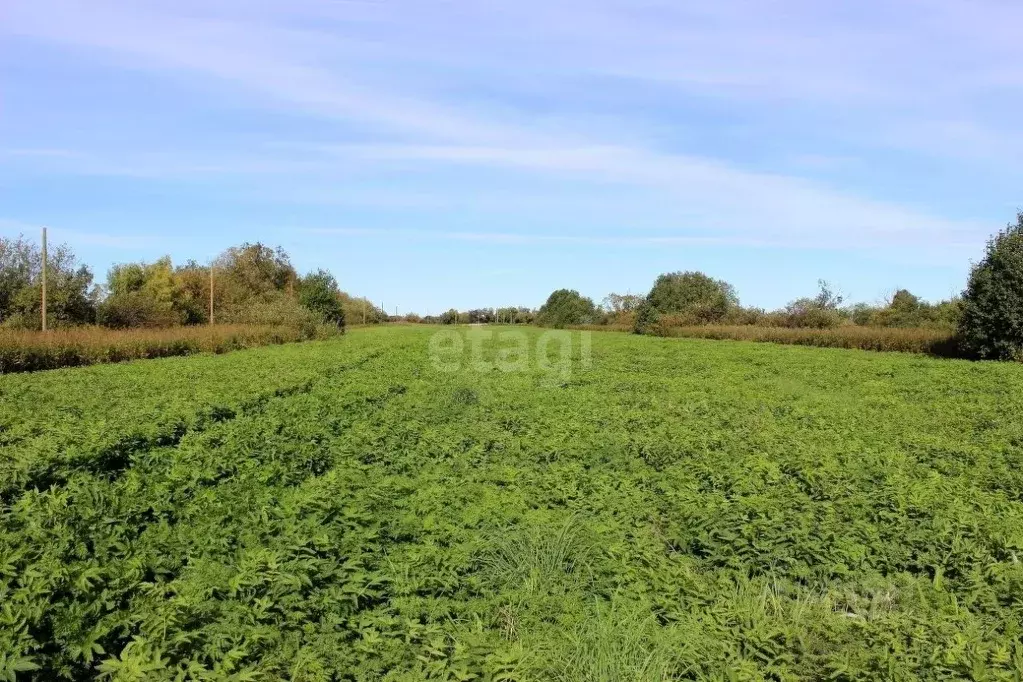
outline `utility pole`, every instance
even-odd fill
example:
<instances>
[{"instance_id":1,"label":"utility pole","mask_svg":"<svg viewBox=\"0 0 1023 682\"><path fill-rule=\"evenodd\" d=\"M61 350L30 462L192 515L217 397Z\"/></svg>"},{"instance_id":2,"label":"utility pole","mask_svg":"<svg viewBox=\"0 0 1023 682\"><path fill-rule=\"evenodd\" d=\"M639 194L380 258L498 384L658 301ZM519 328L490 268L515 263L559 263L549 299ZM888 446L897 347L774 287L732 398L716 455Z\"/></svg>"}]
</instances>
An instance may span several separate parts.
<instances>
[{"instance_id":1,"label":"utility pole","mask_svg":"<svg viewBox=\"0 0 1023 682\"><path fill-rule=\"evenodd\" d=\"M42 267L41 282L42 288L41 297L41 325L43 333L47 331L47 238L47 227L42 227Z\"/></svg>"},{"instance_id":2,"label":"utility pole","mask_svg":"<svg viewBox=\"0 0 1023 682\"><path fill-rule=\"evenodd\" d=\"M210 288L209 311L209 322L211 326L214 324L214 263L211 261L210 270Z\"/></svg>"}]
</instances>

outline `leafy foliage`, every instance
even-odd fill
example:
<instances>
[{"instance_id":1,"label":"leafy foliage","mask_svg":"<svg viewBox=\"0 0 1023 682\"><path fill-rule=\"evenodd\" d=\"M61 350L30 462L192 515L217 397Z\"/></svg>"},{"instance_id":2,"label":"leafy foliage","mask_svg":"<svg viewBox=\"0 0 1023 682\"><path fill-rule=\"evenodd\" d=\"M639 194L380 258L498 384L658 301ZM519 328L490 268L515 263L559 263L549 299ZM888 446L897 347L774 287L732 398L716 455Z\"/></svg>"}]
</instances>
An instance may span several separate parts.
<instances>
[{"instance_id":1,"label":"leafy foliage","mask_svg":"<svg viewBox=\"0 0 1023 682\"><path fill-rule=\"evenodd\" d=\"M691 324L710 323L719 321L734 307L738 306L738 297L733 287L725 281L713 279L701 272L675 272L660 275L636 313L636 329L640 332L646 331L664 315L677 316L680 322Z\"/></svg>"},{"instance_id":2,"label":"leafy foliage","mask_svg":"<svg viewBox=\"0 0 1023 682\"><path fill-rule=\"evenodd\" d=\"M597 318L597 310L592 300L586 297L581 296L577 290L560 289L551 294L544 305L539 310L536 317L536 322L542 326L561 328L572 325L580 325L594 323Z\"/></svg>"},{"instance_id":3,"label":"leafy foliage","mask_svg":"<svg viewBox=\"0 0 1023 682\"><path fill-rule=\"evenodd\" d=\"M343 308L346 324L379 324L387 321L388 316L385 311L375 305L366 298L356 298L343 291L338 294Z\"/></svg>"},{"instance_id":4,"label":"leafy foliage","mask_svg":"<svg viewBox=\"0 0 1023 682\"><path fill-rule=\"evenodd\" d=\"M815 297L797 299L786 306L787 321L785 326L796 328L828 329L836 327L841 324L842 320L839 308L844 300L842 296L833 291L830 284L824 280L819 280L819 292Z\"/></svg>"},{"instance_id":5,"label":"leafy foliage","mask_svg":"<svg viewBox=\"0 0 1023 682\"><path fill-rule=\"evenodd\" d=\"M22 237L13 239L0 237L0 324L9 328L29 329L41 327L41 288L42 256L40 247ZM48 323L54 327L94 323L96 314L92 272L86 266L79 263L67 245L59 245L49 250L47 267Z\"/></svg>"},{"instance_id":6,"label":"leafy foliage","mask_svg":"<svg viewBox=\"0 0 1023 682\"><path fill-rule=\"evenodd\" d=\"M316 314L325 322L342 328L345 323L345 311L340 299L340 291L336 279L328 272L321 269L304 277L300 280L299 301L304 307Z\"/></svg>"},{"instance_id":7,"label":"leafy foliage","mask_svg":"<svg viewBox=\"0 0 1023 682\"><path fill-rule=\"evenodd\" d=\"M1016 225L1011 224L989 241L984 259L973 267L967 288L963 295L963 311L959 329L966 351L982 358L1005 359L1023 359L1023 211L1019 211Z\"/></svg>"},{"instance_id":8,"label":"leafy foliage","mask_svg":"<svg viewBox=\"0 0 1023 682\"><path fill-rule=\"evenodd\" d=\"M544 382L539 370L435 372L427 356L432 330L406 326L359 330L331 341L256 349L238 353L0 377L0 679L221 680L797 680L1014 680L1023 666L1023 423L1023 368L901 355L594 334L592 366L575 363L570 382Z\"/></svg>"},{"instance_id":9,"label":"leafy foliage","mask_svg":"<svg viewBox=\"0 0 1023 682\"><path fill-rule=\"evenodd\" d=\"M99 322L106 326L117 328L140 327L167 327L184 323L186 313L176 306L176 285L173 264L168 256L149 264L141 263L115 265L108 275L107 296L99 308Z\"/></svg>"}]
</instances>

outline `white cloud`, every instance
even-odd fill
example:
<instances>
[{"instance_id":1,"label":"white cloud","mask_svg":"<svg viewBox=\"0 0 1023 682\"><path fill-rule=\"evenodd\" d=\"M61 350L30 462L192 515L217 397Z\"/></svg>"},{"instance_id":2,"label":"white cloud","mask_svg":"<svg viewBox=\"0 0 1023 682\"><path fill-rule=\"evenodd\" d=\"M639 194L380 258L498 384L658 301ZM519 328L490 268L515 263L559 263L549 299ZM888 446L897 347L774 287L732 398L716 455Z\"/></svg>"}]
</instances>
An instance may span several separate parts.
<instances>
[{"instance_id":1,"label":"white cloud","mask_svg":"<svg viewBox=\"0 0 1023 682\"><path fill-rule=\"evenodd\" d=\"M0 218L0 233L10 237L23 236L30 240L40 240L43 227L47 228L49 242L53 244L66 242L72 246L98 246L111 248L135 249L155 246L165 241L155 235L143 234L120 235L70 229L45 223L39 224L14 219Z\"/></svg>"},{"instance_id":2,"label":"white cloud","mask_svg":"<svg viewBox=\"0 0 1023 682\"><path fill-rule=\"evenodd\" d=\"M589 184L595 194L607 194L624 185L654 190L690 217L684 232L662 238L730 243L876 248L920 243L956 249L980 243L991 226L941 217L938 210L873 200L802 178L745 168L741 162L684 152L659 142L660 129L645 114L615 109L595 134L568 96L555 97L562 85L606 87L609 76L652 85L662 98L681 108L679 96L719 97L740 107L798 106L851 112L877 145L893 148L899 131L918 131L906 145L935 154L971 149L974 158L1000 160L1015 147L998 144L1013 118L970 109L969 101L981 95L1002 102L1021 102L1009 89L1021 80L1022 48L1010 26L1023 24L1023 12L1018 5L990 0L914 0L896 5L869 3L855 8L807 0L704 2L604 0L470 4L269 2L134 2L38 0L9 7L4 31L48 43L94 51L124 68L165 71L208 78L267 99L266 104L336 121L350 139L353 126L367 142L360 145L315 145L305 151L259 150L209 160L198 141L179 155L113 153L86 162L57 155L53 164L73 171L145 177L224 174L298 174L319 176L327 188L350 168L427 170L443 166L508 171ZM516 101L518 84L535 80L550 100L534 106ZM814 149L791 152L806 159L831 155ZM937 108L955 127L933 120ZM487 240L512 238L481 232Z\"/></svg>"},{"instance_id":3,"label":"white cloud","mask_svg":"<svg viewBox=\"0 0 1023 682\"><path fill-rule=\"evenodd\" d=\"M873 247L880 243L918 243L923 237L932 243L962 244L975 242L989 227L981 224L947 220L923 212L843 194L803 179L746 171L705 159L615 147L529 149L488 147L402 146L342 146L327 150L346 158L364 158L378 161L411 160L512 168L585 177L600 183L625 183L662 189L706 218L692 227L698 232L719 234L727 240L744 234L748 241L781 241L791 244L843 247Z\"/></svg>"}]
</instances>

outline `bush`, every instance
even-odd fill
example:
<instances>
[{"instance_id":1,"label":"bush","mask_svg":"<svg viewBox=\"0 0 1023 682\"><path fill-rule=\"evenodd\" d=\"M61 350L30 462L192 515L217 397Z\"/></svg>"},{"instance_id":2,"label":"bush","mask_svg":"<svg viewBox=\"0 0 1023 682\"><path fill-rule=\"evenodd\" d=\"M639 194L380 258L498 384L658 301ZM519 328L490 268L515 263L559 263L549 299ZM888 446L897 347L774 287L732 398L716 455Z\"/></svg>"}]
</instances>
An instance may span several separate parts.
<instances>
[{"instance_id":1,"label":"bush","mask_svg":"<svg viewBox=\"0 0 1023 682\"><path fill-rule=\"evenodd\" d=\"M319 270L300 279L299 302L307 309L318 315L323 322L342 328L345 324L345 311L340 298L340 291L336 280L330 273L323 270Z\"/></svg>"},{"instance_id":2,"label":"bush","mask_svg":"<svg viewBox=\"0 0 1023 682\"><path fill-rule=\"evenodd\" d=\"M765 310L758 308L749 308L738 306L733 306L719 322L728 325L756 325L765 324L768 319L768 314Z\"/></svg>"},{"instance_id":3,"label":"bush","mask_svg":"<svg viewBox=\"0 0 1023 682\"><path fill-rule=\"evenodd\" d=\"M218 321L231 324L285 326L299 329L306 337L310 338L316 335L321 319L314 313L294 299L280 292L274 292L265 296L225 310L217 315Z\"/></svg>"},{"instance_id":4,"label":"bush","mask_svg":"<svg viewBox=\"0 0 1023 682\"><path fill-rule=\"evenodd\" d=\"M387 317L385 312L365 298L356 298L342 290L339 295L344 313L346 325L363 324L378 324L386 321Z\"/></svg>"},{"instance_id":5,"label":"bush","mask_svg":"<svg viewBox=\"0 0 1023 682\"><path fill-rule=\"evenodd\" d=\"M786 311L787 317L785 326L793 328L831 329L839 326L842 322L842 317L836 309L823 308L815 305L812 299L800 299L788 305Z\"/></svg>"},{"instance_id":6,"label":"bush","mask_svg":"<svg viewBox=\"0 0 1023 682\"><path fill-rule=\"evenodd\" d=\"M548 327L561 328L572 325L584 325L597 323L599 317L597 309L592 299L583 296L576 290L561 289L552 293L537 314L536 320L539 325Z\"/></svg>"},{"instance_id":7,"label":"bush","mask_svg":"<svg viewBox=\"0 0 1023 682\"><path fill-rule=\"evenodd\" d=\"M1023 359L1023 211L1019 211L1016 225L1010 224L989 241L984 259L973 267L967 288L963 295L963 307L959 330L965 352L973 356L986 359Z\"/></svg>"},{"instance_id":8,"label":"bush","mask_svg":"<svg viewBox=\"0 0 1023 682\"><path fill-rule=\"evenodd\" d=\"M132 328L158 328L178 325L184 323L184 313L167 305L163 305L145 291L130 291L110 296L99 305L97 313L97 321L103 326L117 329Z\"/></svg>"},{"instance_id":9,"label":"bush","mask_svg":"<svg viewBox=\"0 0 1023 682\"><path fill-rule=\"evenodd\" d=\"M820 291L815 298L800 298L786 306L786 326L796 328L829 329L839 326L843 321L843 317L839 309L844 297L835 294L826 280L819 280Z\"/></svg>"},{"instance_id":10,"label":"bush","mask_svg":"<svg viewBox=\"0 0 1023 682\"><path fill-rule=\"evenodd\" d=\"M700 272L674 272L660 275L638 310L635 323L637 332L642 333L655 324L662 315L671 315L675 321L684 320L689 324L706 324L720 321L730 310L738 305L738 299L733 287L726 282L714 279Z\"/></svg>"},{"instance_id":11,"label":"bush","mask_svg":"<svg viewBox=\"0 0 1023 682\"><path fill-rule=\"evenodd\" d=\"M877 306L861 303L842 311L854 324L866 326L913 328L938 328L951 331L957 327L961 313L961 300L954 299L933 304L924 301L907 290L899 289L885 306Z\"/></svg>"}]
</instances>

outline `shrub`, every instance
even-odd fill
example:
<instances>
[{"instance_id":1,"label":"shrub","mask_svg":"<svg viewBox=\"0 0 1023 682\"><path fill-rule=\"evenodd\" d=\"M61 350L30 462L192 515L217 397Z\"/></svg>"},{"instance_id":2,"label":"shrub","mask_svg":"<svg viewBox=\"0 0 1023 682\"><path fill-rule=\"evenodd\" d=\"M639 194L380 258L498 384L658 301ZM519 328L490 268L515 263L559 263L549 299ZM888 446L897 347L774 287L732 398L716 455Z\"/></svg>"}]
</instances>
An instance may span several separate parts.
<instances>
[{"instance_id":1,"label":"shrub","mask_svg":"<svg viewBox=\"0 0 1023 682\"><path fill-rule=\"evenodd\" d=\"M294 299L281 292L273 292L262 297L227 309L218 315L217 320L230 324L284 326L298 328L308 337L314 336L321 321L317 315Z\"/></svg>"},{"instance_id":2,"label":"shrub","mask_svg":"<svg viewBox=\"0 0 1023 682\"><path fill-rule=\"evenodd\" d=\"M387 316L384 311L365 298L356 298L347 293L342 291L339 295L347 325L358 324L378 324L386 320Z\"/></svg>"},{"instance_id":3,"label":"shrub","mask_svg":"<svg viewBox=\"0 0 1023 682\"><path fill-rule=\"evenodd\" d=\"M895 292L888 303L882 306L872 306L863 302L842 311L855 324L863 326L896 327L909 328L920 327L939 328L950 330L956 329L961 313L961 300L954 299L933 304L924 301L907 290L901 289Z\"/></svg>"},{"instance_id":4,"label":"shrub","mask_svg":"<svg viewBox=\"0 0 1023 682\"><path fill-rule=\"evenodd\" d=\"M816 297L810 298L800 298L786 306L786 326L796 328L829 329L839 326L843 319L839 309L844 297L836 294L825 280L819 280L819 286L820 290Z\"/></svg>"},{"instance_id":5,"label":"shrub","mask_svg":"<svg viewBox=\"0 0 1023 682\"><path fill-rule=\"evenodd\" d=\"M734 289L730 284L721 280L716 280L700 272L675 272L660 275L638 310L636 317L636 331L642 333L658 321L662 315L673 315L677 319L685 319L690 324L704 324L720 321L730 310L738 305L738 299Z\"/></svg>"},{"instance_id":6,"label":"shrub","mask_svg":"<svg viewBox=\"0 0 1023 682\"><path fill-rule=\"evenodd\" d=\"M1011 224L988 241L985 258L973 267L967 288L963 295L963 308L959 331L965 351L974 356L987 359L1023 359L1023 211L1019 211L1016 225Z\"/></svg>"},{"instance_id":7,"label":"shrub","mask_svg":"<svg viewBox=\"0 0 1023 682\"><path fill-rule=\"evenodd\" d=\"M178 325L184 323L184 313L160 302L145 291L138 290L111 295L98 306L97 320L101 325L117 329L132 328L157 328Z\"/></svg>"},{"instance_id":8,"label":"shrub","mask_svg":"<svg viewBox=\"0 0 1023 682\"><path fill-rule=\"evenodd\" d=\"M542 326L561 328L571 325L582 325L595 323L599 317L594 303L590 298L584 297L576 290L561 289L552 293L537 314L536 322Z\"/></svg>"},{"instance_id":9,"label":"shrub","mask_svg":"<svg viewBox=\"0 0 1023 682\"><path fill-rule=\"evenodd\" d=\"M733 325L755 325L764 324L767 320L769 315L765 310L758 308L733 306L719 322L722 324Z\"/></svg>"},{"instance_id":10,"label":"shrub","mask_svg":"<svg viewBox=\"0 0 1023 682\"><path fill-rule=\"evenodd\" d=\"M813 304L812 299L800 299L788 305L786 311L787 315L786 326L794 328L831 329L840 325L842 321L840 313L834 309L821 308Z\"/></svg>"},{"instance_id":11,"label":"shrub","mask_svg":"<svg viewBox=\"0 0 1023 682\"><path fill-rule=\"evenodd\" d=\"M345 311L340 298L340 292L336 279L328 272L321 269L301 279L299 291L299 300L302 306L316 314L326 323L339 327L343 327L345 323Z\"/></svg>"}]
</instances>

